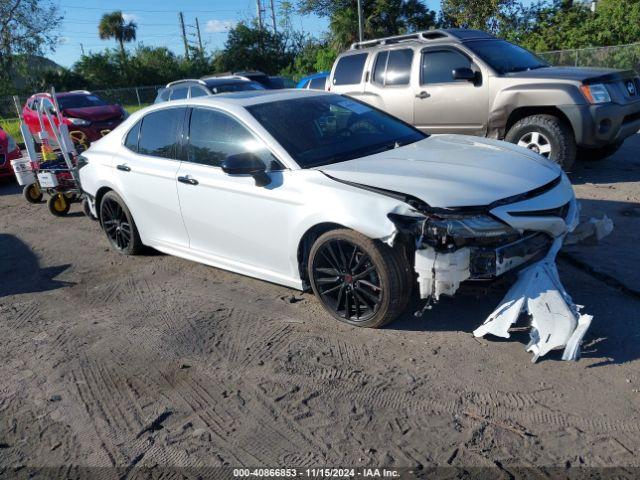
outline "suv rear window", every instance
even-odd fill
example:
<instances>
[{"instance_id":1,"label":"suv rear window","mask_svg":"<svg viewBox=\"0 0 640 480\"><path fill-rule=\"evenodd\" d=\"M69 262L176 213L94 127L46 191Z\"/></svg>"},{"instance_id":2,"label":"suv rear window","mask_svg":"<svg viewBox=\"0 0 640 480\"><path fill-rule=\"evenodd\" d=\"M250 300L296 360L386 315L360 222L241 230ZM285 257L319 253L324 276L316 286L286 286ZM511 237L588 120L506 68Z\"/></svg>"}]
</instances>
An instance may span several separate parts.
<instances>
[{"instance_id":1,"label":"suv rear window","mask_svg":"<svg viewBox=\"0 0 640 480\"><path fill-rule=\"evenodd\" d=\"M413 53L413 49L402 49L398 50L385 51L378 54L375 65L372 77L372 81L386 86L395 85L408 85L410 81Z\"/></svg>"},{"instance_id":2,"label":"suv rear window","mask_svg":"<svg viewBox=\"0 0 640 480\"><path fill-rule=\"evenodd\" d=\"M343 85L358 84L361 82L365 63L367 58L368 53L364 53L360 54L348 55L339 59L334 72L333 81L333 85Z\"/></svg>"}]
</instances>

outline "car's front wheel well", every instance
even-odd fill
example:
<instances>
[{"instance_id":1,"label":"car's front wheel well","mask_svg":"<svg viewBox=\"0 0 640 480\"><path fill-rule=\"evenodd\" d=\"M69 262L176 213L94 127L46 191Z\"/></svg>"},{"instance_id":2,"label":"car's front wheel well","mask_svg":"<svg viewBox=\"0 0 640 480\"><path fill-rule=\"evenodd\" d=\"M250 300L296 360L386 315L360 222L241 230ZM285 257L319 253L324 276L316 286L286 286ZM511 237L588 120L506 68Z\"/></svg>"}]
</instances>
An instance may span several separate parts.
<instances>
[{"instance_id":1,"label":"car's front wheel well","mask_svg":"<svg viewBox=\"0 0 640 480\"><path fill-rule=\"evenodd\" d=\"M313 245L317 238L329 231L338 229L345 228L343 225L329 222L319 224L315 225L306 231L300 240L297 251L298 270L304 286L305 290L310 288L307 267L308 256Z\"/></svg>"},{"instance_id":2,"label":"car's front wheel well","mask_svg":"<svg viewBox=\"0 0 640 480\"><path fill-rule=\"evenodd\" d=\"M573 128L569 119L561 110L553 106L537 106L533 107L520 107L513 110L510 114L507 120L504 131L502 133L503 138L512 127L519 121L527 117L535 115L550 115L556 117L566 124L573 132Z\"/></svg>"}]
</instances>

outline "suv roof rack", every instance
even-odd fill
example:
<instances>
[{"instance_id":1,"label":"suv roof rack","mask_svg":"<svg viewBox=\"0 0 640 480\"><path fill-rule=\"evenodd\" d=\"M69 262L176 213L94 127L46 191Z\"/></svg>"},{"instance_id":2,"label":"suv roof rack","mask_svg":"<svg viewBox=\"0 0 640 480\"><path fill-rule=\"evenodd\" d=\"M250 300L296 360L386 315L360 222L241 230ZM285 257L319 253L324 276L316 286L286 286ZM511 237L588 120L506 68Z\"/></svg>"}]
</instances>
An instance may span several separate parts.
<instances>
[{"instance_id":1,"label":"suv roof rack","mask_svg":"<svg viewBox=\"0 0 640 480\"><path fill-rule=\"evenodd\" d=\"M203 81L199 79L183 79L179 80L173 81L167 84L165 88L168 88L177 84L183 83L186 82L194 82L198 83L202 85L206 85L207 84Z\"/></svg>"},{"instance_id":2,"label":"suv roof rack","mask_svg":"<svg viewBox=\"0 0 640 480\"><path fill-rule=\"evenodd\" d=\"M485 32L479 30L463 29L452 28L454 29L437 29L427 30L401 35L393 36L353 43L350 48L352 50L360 49L380 45L384 45L413 40L422 41L429 41L447 38L460 40L496 38Z\"/></svg>"}]
</instances>

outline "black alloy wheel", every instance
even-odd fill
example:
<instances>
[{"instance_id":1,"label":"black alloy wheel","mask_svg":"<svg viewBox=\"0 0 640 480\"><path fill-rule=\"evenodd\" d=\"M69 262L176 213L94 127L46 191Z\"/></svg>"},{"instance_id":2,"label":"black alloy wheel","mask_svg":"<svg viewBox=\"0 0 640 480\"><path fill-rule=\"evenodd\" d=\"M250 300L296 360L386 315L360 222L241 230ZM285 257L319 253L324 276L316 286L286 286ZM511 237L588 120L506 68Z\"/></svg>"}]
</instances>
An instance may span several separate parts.
<instances>
[{"instance_id":1,"label":"black alloy wheel","mask_svg":"<svg viewBox=\"0 0 640 480\"><path fill-rule=\"evenodd\" d=\"M108 192L103 198L100 204L100 221L103 229L112 246L119 252L126 255L133 255L139 253L142 247L142 244L138 234L137 229L130 212L120 197L114 192Z\"/></svg>"}]
</instances>

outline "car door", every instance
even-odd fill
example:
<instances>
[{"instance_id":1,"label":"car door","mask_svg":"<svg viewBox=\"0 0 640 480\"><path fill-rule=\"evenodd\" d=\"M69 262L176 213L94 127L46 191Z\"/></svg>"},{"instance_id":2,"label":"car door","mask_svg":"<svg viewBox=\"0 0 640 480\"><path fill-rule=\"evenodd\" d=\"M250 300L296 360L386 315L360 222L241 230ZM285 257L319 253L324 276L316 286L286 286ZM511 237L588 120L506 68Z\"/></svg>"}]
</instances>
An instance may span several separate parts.
<instances>
[{"instance_id":1,"label":"car door","mask_svg":"<svg viewBox=\"0 0 640 480\"><path fill-rule=\"evenodd\" d=\"M186 111L186 107L174 107L153 111L147 114L131 128L125 138L125 154L116 157L115 165L117 182L121 195L132 213L143 241L153 246L166 245L188 248L188 236L181 216L176 185L181 153L182 128Z\"/></svg>"},{"instance_id":2,"label":"car door","mask_svg":"<svg viewBox=\"0 0 640 480\"><path fill-rule=\"evenodd\" d=\"M259 139L240 121L226 112L210 108L194 107L190 116L188 137L186 141L187 160L181 164L179 172L178 193L183 217L189 236L191 250L198 255L207 257L218 265L249 274L257 272L287 272L290 278L290 252L283 248L295 217L292 213L301 194L286 178L290 171L286 171ZM257 155L267 166L271 183L265 187L258 186L250 175L228 175L220 168L222 161L229 155L250 152Z\"/></svg>"},{"instance_id":3,"label":"car door","mask_svg":"<svg viewBox=\"0 0 640 480\"><path fill-rule=\"evenodd\" d=\"M454 133L478 135L485 135L488 119L489 100L487 78L465 53L453 47L434 47L422 50L421 56L419 82L414 91L414 125L428 133ZM453 79L453 69L469 68L477 73L474 81Z\"/></svg>"},{"instance_id":4,"label":"car door","mask_svg":"<svg viewBox=\"0 0 640 480\"><path fill-rule=\"evenodd\" d=\"M409 123L413 123L414 117L414 107L413 103L414 97L413 89L411 82L414 52L412 48L396 48L396 49L380 51L376 55L369 80L365 85L365 96L361 98L368 103Z\"/></svg>"}]
</instances>

